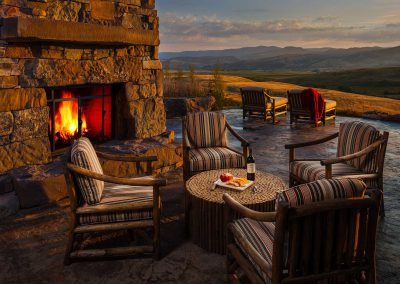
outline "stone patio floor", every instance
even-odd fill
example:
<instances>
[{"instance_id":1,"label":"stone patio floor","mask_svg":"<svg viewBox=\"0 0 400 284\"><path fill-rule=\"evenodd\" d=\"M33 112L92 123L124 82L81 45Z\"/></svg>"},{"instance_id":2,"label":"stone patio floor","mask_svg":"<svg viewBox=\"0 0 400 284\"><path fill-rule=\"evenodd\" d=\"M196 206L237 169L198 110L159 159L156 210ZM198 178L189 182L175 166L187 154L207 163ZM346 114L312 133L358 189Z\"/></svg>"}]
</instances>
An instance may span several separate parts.
<instances>
[{"instance_id":1,"label":"stone patio floor","mask_svg":"<svg viewBox=\"0 0 400 284\"><path fill-rule=\"evenodd\" d=\"M63 260L68 224L68 201L38 209L21 211L19 215L0 221L0 283L211 283L226 283L224 256L207 253L184 238L183 193L183 185L181 171L176 171L168 174L169 185L162 189L163 213L161 235L162 259L156 262L149 258L137 258L101 261L80 262L64 267ZM355 118L338 117L336 124L330 123L326 127L315 128L305 125L290 126L284 118L277 126L255 119L243 122L240 110L227 110L228 119L235 129L251 142L258 169L278 175L287 182L287 172L288 154L283 144L315 139L335 132L340 122ZM400 124L368 120L367 122L381 129L390 131L390 139L386 157L385 176L385 195L386 217L380 221L377 248L377 266L379 283L400 283L400 192L398 188L400 184ZM322 146L310 147L298 152L299 156L327 157L335 155L336 142L329 142ZM168 129L175 130L177 139L181 138L180 120L168 120ZM107 243L120 241L121 237L112 235L102 238Z\"/></svg>"}]
</instances>

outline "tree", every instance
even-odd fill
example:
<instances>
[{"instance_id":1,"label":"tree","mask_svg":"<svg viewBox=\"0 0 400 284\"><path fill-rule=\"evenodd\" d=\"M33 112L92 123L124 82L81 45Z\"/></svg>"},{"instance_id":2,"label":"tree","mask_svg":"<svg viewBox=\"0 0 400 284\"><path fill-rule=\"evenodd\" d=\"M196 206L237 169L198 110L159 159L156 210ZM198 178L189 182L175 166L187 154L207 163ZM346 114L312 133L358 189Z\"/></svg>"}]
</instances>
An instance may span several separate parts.
<instances>
[{"instance_id":1,"label":"tree","mask_svg":"<svg viewBox=\"0 0 400 284\"><path fill-rule=\"evenodd\" d=\"M216 108L218 109L222 109L223 107L226 86L222 76L222 71L219 65L216 65L213 71L213 77L211 83L211 95L215 97L216 101Z\"/></svg>"}]
</instances>

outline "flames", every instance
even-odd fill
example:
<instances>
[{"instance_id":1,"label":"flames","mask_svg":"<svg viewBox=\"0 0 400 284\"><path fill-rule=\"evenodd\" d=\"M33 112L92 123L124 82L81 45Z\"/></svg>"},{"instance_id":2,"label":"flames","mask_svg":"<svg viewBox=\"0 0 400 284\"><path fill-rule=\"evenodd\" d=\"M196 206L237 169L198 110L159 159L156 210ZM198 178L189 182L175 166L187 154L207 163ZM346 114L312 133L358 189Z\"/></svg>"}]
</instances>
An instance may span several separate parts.
<instances>
[{"instance_id":1,"label":"flames","mask_svg":"<svg viewBox=\"0 0 400 284\"><path fill-rule=\"evenodd\" d=\"M56 139L61 139L65 141L68 141L78 135L78 100L72 100L70 101L64 101L60 102L59 107L55 115L55 127ZM87 124L85 116L83 112L81 115L82 125L82 133L87 133ZM69 91L62 91L62 98L74 98L73 94Z\"/></svg>"}]
</instances>

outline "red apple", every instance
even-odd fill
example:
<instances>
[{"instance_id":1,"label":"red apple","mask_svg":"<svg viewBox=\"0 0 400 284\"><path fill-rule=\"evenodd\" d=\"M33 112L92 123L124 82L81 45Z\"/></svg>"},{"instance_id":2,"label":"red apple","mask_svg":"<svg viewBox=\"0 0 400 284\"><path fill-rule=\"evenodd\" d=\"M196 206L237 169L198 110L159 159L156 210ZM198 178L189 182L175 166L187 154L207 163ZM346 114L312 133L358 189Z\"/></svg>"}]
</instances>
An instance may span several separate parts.
<instances>
[{"instance_id":1,"label":"red apple","mask_svg":"<svg viewBox=\"0 0 400 284\"><path fill-rule=\"evenodd\" d=\"M227 182L233 179L234 178L232 174L228 173L225 173L221 175L220 178L222 182Z\"/></svg>"}]
</instances>

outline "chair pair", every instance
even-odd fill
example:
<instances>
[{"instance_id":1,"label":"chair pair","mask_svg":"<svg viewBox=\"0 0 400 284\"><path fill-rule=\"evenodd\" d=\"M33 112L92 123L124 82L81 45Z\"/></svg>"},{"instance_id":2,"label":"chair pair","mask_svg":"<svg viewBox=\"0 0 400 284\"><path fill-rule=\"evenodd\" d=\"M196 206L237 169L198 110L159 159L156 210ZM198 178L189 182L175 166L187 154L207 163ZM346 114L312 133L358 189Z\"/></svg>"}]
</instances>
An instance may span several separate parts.
<instances>
[{"instance_id":1,"label":"chair pair","mask_svg":"<svg viewBox=\"0 0 400 284\"><path fill-rule=\"evenodd\" d=\"M375 190L369 198L364 196L366 186L362 181L355 179L342 179L330 180L325 179L310 183L297 186L277 194L276 204L277 212L256 212L243 206L227 194L223 195L226 204L227 228L227 266L228 278L231 283L336 283L376 283L375 266L375 254L376 232L380 205L382 196L380 190Z\"/></svg>"},{"instance_id":2,"label":"chair pair","mask_svg":"<svg viewBox=\"0 0 400 284\"><path fill-rule=\"evenodd\" d=\"M71 212L71 221L64 263L68 266L74 259L101 257L124 256L139 253L153 253L155 258L159 258L161 200L158 187L166 185L166 180L152 177L130 178L121 178L108 176L103 173L98 156L103 159L130 162L146 164L146 171L149 176L152 172L151 162L157 161L157 157L143 157L121 156L109 154L97 153L88 138L81 138L74 143L68 153L66 179L69 193ZM77 240L78 235L128 230L143 230L148 228L152 230L151 244L135 246L107 248L103 249L81 249Z\"/></svg>"},{"instance_id":3,"label":"chair pair","mask_svg":"<svg viewBox=\"0 0 400 284\"><path fill-rule=\"evenodd\" d=\"M248 154L249 143L234 130L227 121L226 117L223 113L213 112L195 112L187 115L182 121L183 145L184 179L187 180L190 176L203 171L230 168L244 168ZM229 147L228 132L232 134L241 144L242 152L239 152Z\"/></svg>"},{"instance_id":4,"label":"chair pair","mask_svg":"<svg viewBox=\"0 0 400 284\"><path fill-rule=\"evenodd\" d=\"M288 97L290 112L290 125L299 120L307 121L308 122L312 120L312 112L309 106L306 106L303 104L302 95L303 90L289 90L287 93ZM336 101L325 99L324 111L321 119L318 123L325 125L326 121L330 120L334 120L336 117L336 109L337 105Z\"/></svg>"},{"instance_id":5,"label":"chair pair","mask_svg":"<svg viewBox=\"0 0 400 284\"><path fill-rule=\"evenodd\" d=\"M339 131L336 133L324 138L308 142L285 145L285 149L289 149L289 180L290 186L298 184L306 183L325 178L329 179L332 178L346 177L357 178L364 180L368 186L370 191L373 189L379 189L383 194L383 172L385 155L389 136L388 132L381 133L378 129L366 123L354 121L356 122L347 122L340 124ZM338 137L338 143L336 153L336 158L330 159L297 159L295 155L295 150L307 146L318 145L332 140ZM384 205L382 202L382 214L384 214Z\"/></svg>"},{"instance_id":6,"label":"chair pair","mask_svg":"<svg viewBox=\"0 0 400 284\"><path fill-rule=\"evenodd\" d=\"M263 117L265 121L269 118L273 118L272 119L273 124L275 124L277 116L282 115L286 115L288 103L288 99L283 97L274 97L269 94L268 91L262 88L250 87L245 88L240 88L241 92L243 112L243 119L254 115Z\"/></svg>"}]
</instances>

